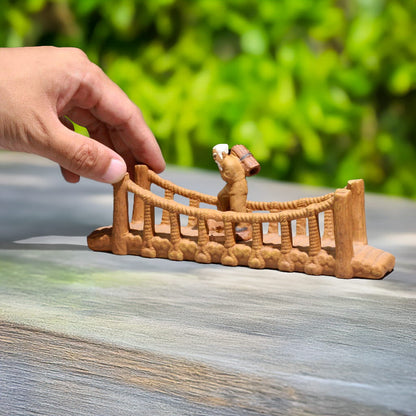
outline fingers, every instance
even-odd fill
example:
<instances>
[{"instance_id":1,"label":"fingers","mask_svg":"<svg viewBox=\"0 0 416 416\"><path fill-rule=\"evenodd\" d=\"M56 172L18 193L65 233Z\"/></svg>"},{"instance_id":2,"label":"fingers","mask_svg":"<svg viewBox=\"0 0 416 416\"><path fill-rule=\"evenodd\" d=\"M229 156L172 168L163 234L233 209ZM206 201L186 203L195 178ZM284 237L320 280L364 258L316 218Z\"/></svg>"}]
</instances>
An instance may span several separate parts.
<instances>
[{"instance_id":1,"label":"fingers","mask_svg":"<svg viewBox=\"0 0 416 416\"><path fill-rule=\"evenodd\" d=\"M164 171L165 163L158 144L153 134L147 125L139 109L116 84L111 81L99 68L91 64L86 75L82 78L80 86L67 107L67 111L71 111L75 121L87 127L98 120L107 126L111 140L116 145L122 143L131 151L136 161L144 163L157 172Z\"/></svg>"},{"instance_id":2,"label":"fingers","mask_svg":"<svg viewBox=\"0 0 416 416\"><path fill-rule=\"evenodd\" d=\"M80 179L80 176L62 167L60 167L62 175L67 182L72 183L78 183Z\"/></svg>"},{"instance_id":3,"label":"fingers","mask_svg":"<svg viewBox=\"0 0 416 416\"><path fill-rule=\"evenodd\" d=\"M110 130L113 137L117 138L125 144L131 151L137 161L145 164L158 173L162 172L165 168L165 162L161 153L160 148L152 132L145 122L140 111L136 106L136 109L133 113L131 118L127 122L114 127Z\"/></svg>"},{"instance_id":4,"label":"fingers","mask_svg":"<svg viewBox=\"0 0 416 416\"><path fill-rule=\"evenodd\" d=\"M61 172L65 180L70 183L75 183L79 182L80 178L80 176L70 171L69 171L61 166ZM59 119L64 126L73 131L74 131L74 127L73 124L68 118L64 117L60 117Z\"/></svg>"},{"instance_id":5,"label":"fingers","mask_svg":"<svg viewBox=\"0 0 416 416\"><path fill-rule=\"evenodd\" d=\"M132 168L134 162L139 161L147 164L157 172L163 171L165 165L157 142L136 105L131 102L121 89L108 78L101 69L89 61L86 55L77 49L43 47L41 48L0 48L1 61L0 70L0 78L7 81L1 91L1 114L0 126L7 134L1 134L3 147L39 154L57 162L61 165L63 176L70 182L76 182L82 176L100 181L112 183L119 181L126 172L126 162ZM87 127L93 138L87 138L72 131L72 124L63 116L71 116L73 111L74 121Z\"/></svg>"},{"instance_id":6,"label":"fingers","mask_svg":"<svg viewBox=\"0 0 416 416\"><path fill-rule=\"evenodd\" d=\"M154 170L159 173L163 171L165 167L164 157L158 158L160 154L160 149L153 134L144 121L131 119L128 123L116 127L108 125L99 120L92 114L90 110L78 108L70 109L67 114L75 122L87 128L91 137L113 149L123 157L130 172L138 162L146 164ZM141 117L140 111L136 108L140 117Z\"/></svg>"},{"instance_id":7,"label":"fingers","mask_svg":"<svg viewBox=\"0 0 416 416\"><path fill-rule=\"evenodd\" d=\"M128 171L131 177L134 177L134 166L141 161L136 158L128 147L121 138L117 136L117 134L110 132L108 126L94 117L88 110L80 109L78 108L68 113L72 120L76 121L78 124L82 125L88 129L89 136L117 152L121 156L122 156L127 166Z\"/></svg>"},{"instance_id":8,"label":"fingers","mask_svg":"<svg viewBox=\"0 0 416 416\"><path fill-rule=\"evenodd\" d=\"M69 182L74 183L78 181L80 176L107 183L116 183L122 179L127 170L123 158L114 151L106 146L94 140L76 133L61 125L56 130L56 136L52 143L52 148L48 157L60 164L63 176Z\"/></svg>"}]
</instances>

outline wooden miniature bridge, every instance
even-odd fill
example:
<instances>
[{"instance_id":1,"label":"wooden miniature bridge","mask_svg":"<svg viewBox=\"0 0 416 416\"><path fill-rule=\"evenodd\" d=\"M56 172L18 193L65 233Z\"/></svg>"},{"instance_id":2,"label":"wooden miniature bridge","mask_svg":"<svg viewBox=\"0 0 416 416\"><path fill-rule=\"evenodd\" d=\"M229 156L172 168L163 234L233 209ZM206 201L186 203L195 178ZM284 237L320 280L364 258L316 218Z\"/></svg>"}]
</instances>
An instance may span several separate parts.
<instances>
[{"instance_id":1,"label":"wooden miniature bridge","mask_svg":"<svg viewBox=\"0 0 416 416\"><path fill-rule=\"evenodd\" d=\"M218 263L229 266L248 266L252 268L267 268L290 272L296 271L314 275L331 275L341 278L357 277L375 279L380 279L393 269L395 262L394 255L367 245L363 180L349 181L347 187L320 197L306 198L288 202L263 202L247 201L247 213L223 212L216 210L217 198L178 186L162 178L143 165L137 165L135 174L136 182L131 181L127 173L122 181L114 185L113 226L100 228L88 235L88 245L93 250L111 252L122 255L130 254L153 258L157 257L180 261L185 260L203 263ZM235 231L235 224L245 224L251 231L251 240L240 242ZM129 221L128 192L134 193L134 202L131 222ZM152 183L164 189L164 197L158 196L150 190ZM161 223L155 224L155 209L162 210ZM188 199L188 205L175 201L175 194ZM201 203L215 208L200 208ZM323 214L323 228L318 219Z\"/></svg>"}]
</instances>

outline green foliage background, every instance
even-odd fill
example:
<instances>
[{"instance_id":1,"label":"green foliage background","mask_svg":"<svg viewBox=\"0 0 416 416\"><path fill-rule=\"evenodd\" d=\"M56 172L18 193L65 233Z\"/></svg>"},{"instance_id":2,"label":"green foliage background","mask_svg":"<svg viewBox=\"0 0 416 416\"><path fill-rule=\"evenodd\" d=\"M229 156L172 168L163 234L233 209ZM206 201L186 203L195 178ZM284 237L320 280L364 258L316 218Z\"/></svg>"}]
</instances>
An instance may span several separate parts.
<instances>
[{"instance_id":1,"label":"green foliage background","mask_svg":"<svg viewBox=\"0 0 416 416\"><path fill-rule=\"evenodd\" d=\"M363 177L368 189L393 194L416 197L416 138L416 42L414 36L416 24L416 2L412 0L140 0L68 0L56 1L34 0L0 0L0 44L7 47L45 44L80 47L138 104L159 141L167 162L216 169L210 156L212 146L221 142L245 144L262 164L262 174L276 179L331 186L344 186L348 179Z\"/></svg>"}]
</instances>

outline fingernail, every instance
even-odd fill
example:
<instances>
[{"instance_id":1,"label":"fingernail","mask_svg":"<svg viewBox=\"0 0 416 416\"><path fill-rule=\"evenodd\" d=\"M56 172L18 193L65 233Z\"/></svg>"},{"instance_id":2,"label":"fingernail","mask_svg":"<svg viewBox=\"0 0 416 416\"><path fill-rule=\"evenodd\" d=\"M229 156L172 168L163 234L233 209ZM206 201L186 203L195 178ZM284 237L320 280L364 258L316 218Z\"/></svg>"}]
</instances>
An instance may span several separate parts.
<instances>
[{"instance_id":1,"label":"fingernail","mask_svg":"<svg viewBox=\"0 0 416 416\"><path fill-rule=\"evenodd\" d=\"M126 166L124 162L118 159L112 159L108 168L104 175L103 174L102 179L104 182L111 183L115 183L120 181L123 177L126 172Z\"/></svg>"}]
</instances>

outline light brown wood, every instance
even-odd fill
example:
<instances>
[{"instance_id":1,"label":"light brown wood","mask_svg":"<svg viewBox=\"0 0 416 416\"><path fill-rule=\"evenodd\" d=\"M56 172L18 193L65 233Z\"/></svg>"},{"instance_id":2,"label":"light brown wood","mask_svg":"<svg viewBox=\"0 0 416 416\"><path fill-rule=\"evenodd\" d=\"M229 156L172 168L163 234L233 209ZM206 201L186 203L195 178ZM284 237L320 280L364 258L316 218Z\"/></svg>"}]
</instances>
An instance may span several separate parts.
<instances>
[{"instance_id":1,"label":"light brown wood","mask_svg":"<svg viewBox=\"0 0 416 416\"><path fill-rule=\"evenodd\" d=\"M354 274L351 263L354 255L352 221L351 198L351 191L344 189L338 189L335 193L334 207L333 209L334 213L335 243L335 254L336 258L335 275L341 278L351 278Z\"/></svg>"},{"instance_id":2,"label":"light brown wood","mask_svg":"<svg viewBox=\"0 0 416 416\"><path fill-rule=\"evenodd\" d=\"M127 173L123 180L113 186L114 194L113 217L114 218L111 239L111 249L114 254L126 254L127 248L127 243L126 239L129 233L128 204L127 183L128 175Z\"/></svg>"},{"instance_id":3,"label":"light brown wood","mask_svg":"<svg viewBox=\"0 0 416 416\"><path fill-rule=\"evenodd\" d=\"M146 165L135 165L135 182L142 188L148 190L150 189L150 182L148 173L148 169ZM134 203L132 217L132 223L142 222L144 218L144 202L142 198L135 194L134 197Z\"/></svg>"},{"instance_id":4,"label":"light brown wood","mask_svg":"<svg viewBox=\"0 0 416 416\"><path fill-rule=\"evenodd\" d=\"M259 163L254 157L248 149L243 145L234 145L231 149L231 153L237 156L241 162L244 168L246 176L253 176L259 173L261 169L261 167Z\"/></svg>"},{"instance_id":5,"label":"light brown wood","mask_svg":"<svg viewBox=\"0 0 416 416\"><path fill-rule=\"evenodd\" d=\"M414 343L416 307L415 246L416 203L412 200L367 194L366 220L369 242L398 256L395 271L382 280L316 278L303 274L216 265L112 255L88 250L83 236L91 229L111 222L112 201L111 186L82 179L78 185L67 184L57 175L56 166L29 155L19 154L9 159L0 151L0 316L0 415L85 416L97 415L144 416L192 416L197 415L238 416L291 415L384 416L413 415L416 404L414 376L415 358ZM291 199L290 204L280 202L273 205L278 210L296 209L298 197L324 194L329 190L252 178L249 207L271 207L262 201L265 195L275 199ZM220 186L218 174L169 166L164 175L191 189L201 189L214 195ZM201 231L182 226L183 238L195 239L195 251L218 244L208 233L205 218L200 217ZM280 245L280 235L265 232L260 253L267 265L281 261L268 244ZM369 251L366 245L354 243L354 257L357 261L387 255L382 251ZM161 209L155 208L156 236L166 245L170 235L159 232ZM306 238L303 244L294 234L293 243L309 259ZM139 231L131 227L131 238L137 238ZM152 183L153 193L164 195L161 191ZM213 261L218 261L219 253L212 249ZM327 250L327 242L322 238L322 245Z\"/></svg>"},{"instance_id":6,"label":"light brown wood","mask_svg":"<svg viewBox=\"0 0 416 416\"><path fill-rule=\"evenodd\" d=\"M112 251L117 254L137 254L146 257L155 257L202 262L212 262L230 266L244 265L254 268L271 268L287 271L297 271L315 275L331 275L342 278L362 277L379 280L393 269L395 262L394 256L367 245L365 225L364 190L363 180L350 181L348 187L323 196L286 202L260 202L246 201L247 211L219 211L215 209L199 208L200 202L218 205L217 198L194 191L185 189L162 179L144 166L140 166L137 184L127 178L114 187L114 216L115 232L111 233L111 227L98 230L88 237L88 244L93 250ZM127 191L135 193L135 213L143 210L143 214L136 214L136 219L144 217L142 222L132 221L131 226L135 231L130 233L127 219ZM165 198L160 197L150 191L151 183L156 183L165 190ZM189 204L184 205L174 201L175 192L190 199ZM161 224L155 224L154 211L156 207L163 209ZM318 218L320 213L325 213L323 236L320 230ZM259 231L264 224L269 224L267 239ZM180 226L180 215L188 217L187 226ZM296 222L297 234L293 237L291 223ZM207 237L204 230L207 223L211 224ZM364 245L364 250L356 249L355 245ZM280 223L281 235L277 234ZM112 245L108 245L111 236ZM264 212L249 212L253 210ZM139 204L138 199L144 200Z\"/></svg>"},{"instance_id":7,"label":"light brown wood","mask_svg":"<svg viewBox=\"0 0 416 416\"><path fill-rule=\"evenodd\" d=\"M358 180L352 180L348 181L347 189L351 190L351 203L353 208L351 213L352 215L352 222L353 238L354 242L360 242L364 244L368 244L366 227L365 204L365 192L364 181L361 179Z\"/></svg>"}]
</instances>

